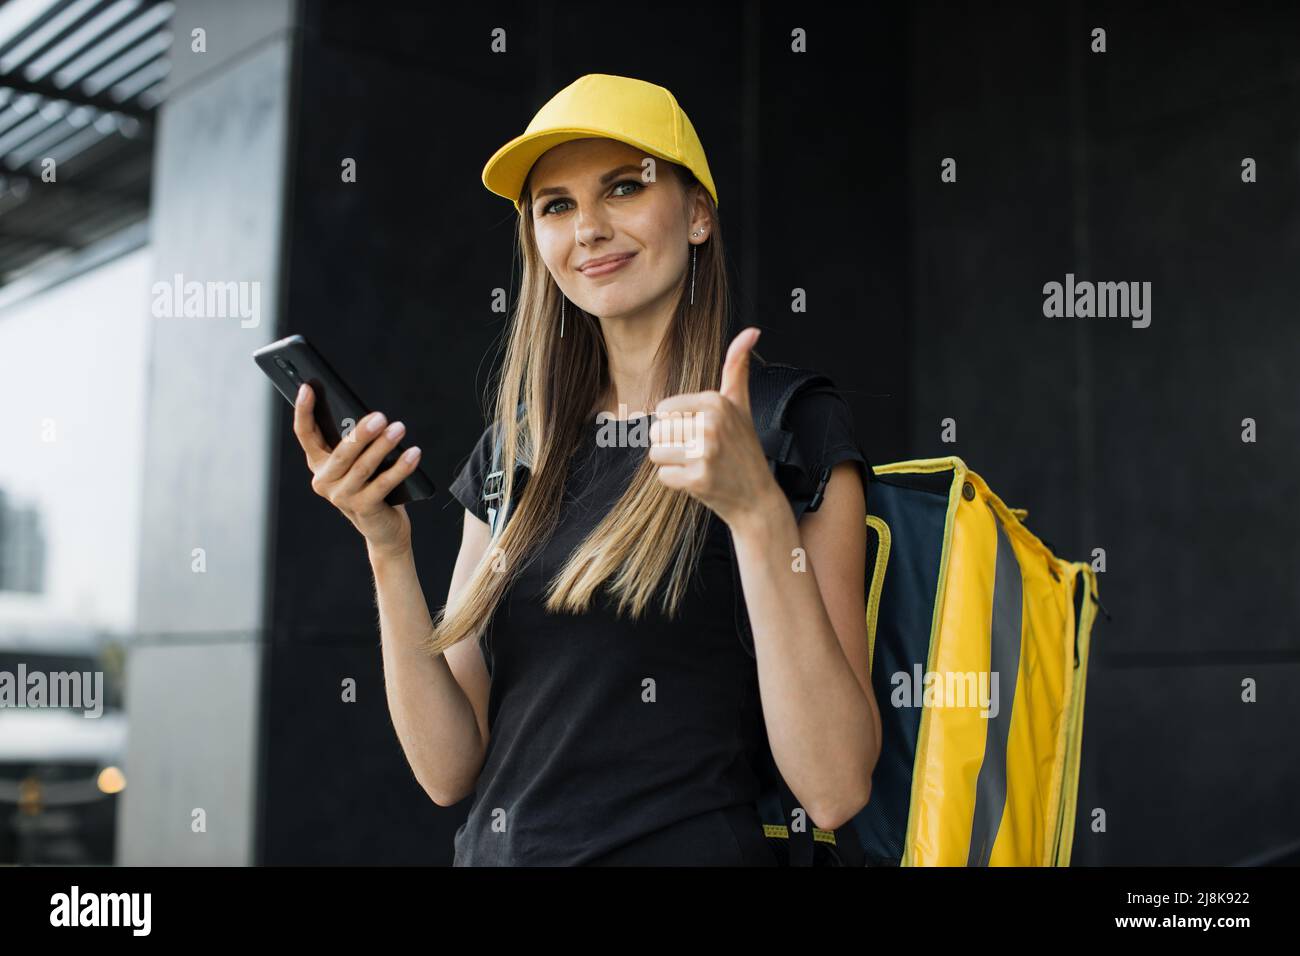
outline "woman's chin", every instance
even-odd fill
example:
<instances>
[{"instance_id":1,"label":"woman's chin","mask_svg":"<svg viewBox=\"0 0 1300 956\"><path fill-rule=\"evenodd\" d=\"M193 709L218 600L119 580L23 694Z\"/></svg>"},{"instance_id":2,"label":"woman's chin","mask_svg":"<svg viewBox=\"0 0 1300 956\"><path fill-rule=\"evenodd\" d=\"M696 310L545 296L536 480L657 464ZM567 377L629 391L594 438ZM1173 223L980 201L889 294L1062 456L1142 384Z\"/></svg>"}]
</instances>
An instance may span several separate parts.
<instances>
[{"instance_id":1,"label":"woman's chin","mask_svg":"<svg viewBox=\"0 0 1300 956\"><path fill-rule=\"evenodd\" d=\"M634 298L624 295L609 295L590 298L579 305L584 311L595 317L605 319L617 319L637 315L650 306L651 300L638 297Z\"/></svg>"}]
</instances>

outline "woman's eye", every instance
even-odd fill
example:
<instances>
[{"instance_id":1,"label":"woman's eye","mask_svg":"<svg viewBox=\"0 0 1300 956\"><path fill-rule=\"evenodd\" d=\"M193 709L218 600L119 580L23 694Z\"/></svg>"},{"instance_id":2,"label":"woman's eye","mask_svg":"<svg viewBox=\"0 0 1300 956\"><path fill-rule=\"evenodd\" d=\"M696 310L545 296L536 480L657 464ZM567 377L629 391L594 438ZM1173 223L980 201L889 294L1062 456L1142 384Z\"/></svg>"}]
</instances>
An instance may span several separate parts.
<instances>
[{"instance_id":1,"label":"woman's eye","mask_svg":"<svg viewBox=\"0 0 1300 956\"><path fill-rule=\"evenodd\" d=\"M644 184L637 180L623 180L614 184L611 188L611 193L620 197L624 196L633 195L644 188ZM571 200L565 199L557 199L545 205L542 209L542 216L549 215L556 211L555 207L558 205L571 202ZM634 187L631 191L619 193L616 191L623 186L630 186Z\"/></svg>"}]
</instances>

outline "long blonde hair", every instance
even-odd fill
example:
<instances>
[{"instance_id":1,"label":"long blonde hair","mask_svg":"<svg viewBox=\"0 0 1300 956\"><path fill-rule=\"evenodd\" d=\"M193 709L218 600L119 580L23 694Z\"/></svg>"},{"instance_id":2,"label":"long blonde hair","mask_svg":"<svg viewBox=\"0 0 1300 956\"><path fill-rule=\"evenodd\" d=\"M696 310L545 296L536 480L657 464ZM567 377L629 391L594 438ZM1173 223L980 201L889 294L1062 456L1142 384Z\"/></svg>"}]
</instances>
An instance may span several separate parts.
<instances>
[{"instance_id":1,"label":"long blonde hair","mask_svg":"<svg viewBox=\"0 0 1300 956\"><path fill-rule=\"evenodd\" d=\"M503 436L501 463L506 501L513 495L516 462L528 463L529 475L503 529L499 529L455 601L441 608L424 648L435 655L464 639L480 635L517 572L554 531L570 462L610 383L607 352L599 320L568 302L564 337L560 337L561 292L542 261L535 237L528 195L516 227L517 254L522 258L522 287L507 336L504 359L495 389L493 425ZM606 583L619 616L642 617L666 573L670 575L658 606L667 617L675 618L697 562L707 528L708 508L686 493L660 484L655 463L646 456L639 464L621 498L577 546L547 587L545 607L550 614L586 612L597 589ZM720 224L713 198L701 188L712 215L712 238L698 246L693 304L683 292L656 355L649 407L671 395L719 388L730 304ZM675 164L670 164L687 190L698 181L689 170ZM518 403L525 402L523 419L517 419Z\"/></svg>"}]
</instances>

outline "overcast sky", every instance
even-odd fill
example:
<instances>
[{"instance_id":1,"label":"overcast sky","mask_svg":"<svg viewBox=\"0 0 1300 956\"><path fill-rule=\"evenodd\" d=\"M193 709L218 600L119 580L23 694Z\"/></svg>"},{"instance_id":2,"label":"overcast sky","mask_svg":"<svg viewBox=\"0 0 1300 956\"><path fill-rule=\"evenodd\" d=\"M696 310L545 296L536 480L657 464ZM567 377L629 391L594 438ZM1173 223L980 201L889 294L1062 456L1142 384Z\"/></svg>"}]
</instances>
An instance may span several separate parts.
<instances>
[{"instance_id":1,"label":"overcast sky","mask_svg":"<svg viewBox=\"0 0 1300 956\"><path fill-rule=\"evenodd\" d=\"M0 484L13 504L37 504L46 538L45 595L33 597L0 591L0 636L18 620L32 618L83 622L118 632L134 628L148 333L150 251L147 246L0 311L0 410L5 426L0 443ZM42 440L48 427L53 427L54 442Z\"/></svg>"}]
</instances>

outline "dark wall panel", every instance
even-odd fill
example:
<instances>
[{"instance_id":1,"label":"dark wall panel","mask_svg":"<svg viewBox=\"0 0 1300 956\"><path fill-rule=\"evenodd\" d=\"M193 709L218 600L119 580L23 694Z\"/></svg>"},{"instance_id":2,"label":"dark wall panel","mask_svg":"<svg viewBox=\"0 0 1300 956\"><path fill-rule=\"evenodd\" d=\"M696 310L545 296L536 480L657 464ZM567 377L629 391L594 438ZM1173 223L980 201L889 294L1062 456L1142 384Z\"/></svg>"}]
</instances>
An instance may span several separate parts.
<instances>
[{"instance_id":1,"label":"dark wall panel","mask_svg":"<svg viewBox=\"0 0 1300 956\"><path fill-rule=\"evenodd\" d=\"M1075 857L1080 864L1256 860L1300 837L1284 799L1297 785L1283 694L1296 663L1297 419L1292 283L1300 142L1295 13L1284 6L1243 13L1168 6L1137 14L1124 5L922 5L851 25L839 5L671 4L646 11L559 4L430 9L308 2L301 38L285 330L313 337L373 403L405 420L443 494L411 507L420 575L432 610L443 601L460 535L461 511L444 490L481 429L482 398L505 317L488 311L492 288L515 290L512 207L480 186L481 165L556 90L587 71L636 75L672 88L700 131L717 181L740 321L762 325L764 357L826 370L849 396L863 444L875 463L958 453L1065 558L1107 550L1100 594L1114 620L1098 620L1089 688ZM387 716L368 563L358 534L311 490L301 454L287 428L281 438L262 855L264 862L450 862L450 836L469 807L436 808L414 781ZM1081 279L1152 281L1152 327L1134 330L1124 319L1044 318L1042 285L1070 273ZM1240 183L1241 156L1259 160L1260 183ZM1089 30L1107 27L1109 52L1088 53ZM1242 678L1259 680L1261 704L1240 703ZM360 702L339 704L339 682L356 677ZM487 36L506 27L510 53L491 55ZM1241 418L1259 421L1259 443L1240 443ZM358 159L358 183L340 183L340 161ZM790 52L792 29L807 30L808 54ZM809 313L790 312L793 288L807 290ZM942 158L957 159L958 182L940 182ZM940 441L941 419L956 419L958 442ZM1107 833L1089 830L1094 808L1106 810Z\"/></svg>"}]
</instances>

